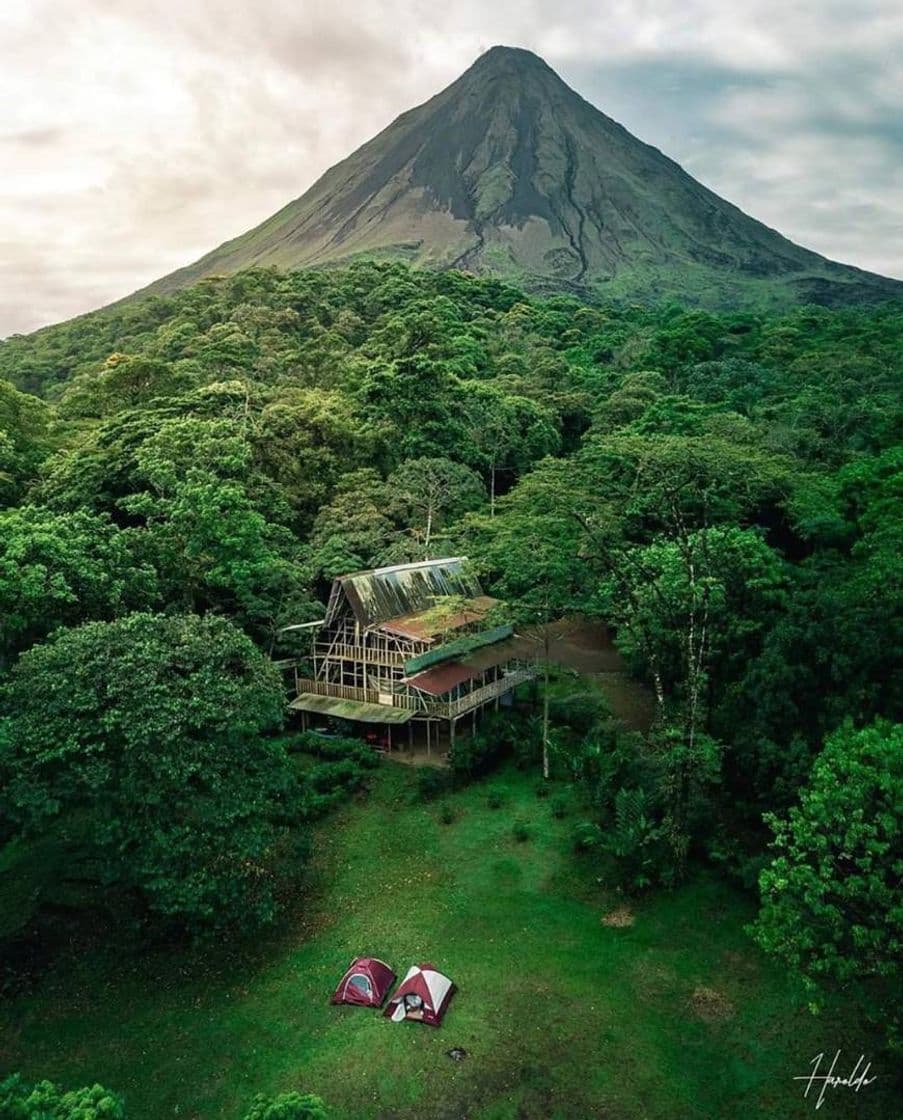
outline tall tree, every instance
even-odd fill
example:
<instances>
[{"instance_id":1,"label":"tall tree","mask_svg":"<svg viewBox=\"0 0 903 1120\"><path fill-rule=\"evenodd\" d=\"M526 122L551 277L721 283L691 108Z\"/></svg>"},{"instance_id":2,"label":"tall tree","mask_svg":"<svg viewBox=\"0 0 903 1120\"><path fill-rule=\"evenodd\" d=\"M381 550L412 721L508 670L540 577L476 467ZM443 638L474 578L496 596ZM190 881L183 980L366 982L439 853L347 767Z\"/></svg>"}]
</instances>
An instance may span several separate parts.
<instances>
[{"instance_id":1,"label":"tall tree","mask_svg":"<svg viewBox=\"0 0 903 1120\"><path fill-rule=\"evenodd\" d=\"M566 471L564 464L557 464L531 476L515 495L500 500L500 517L472 516L467 523L468 546L472 557L489 579L492 591L504 600L506 616L535 635L541 645L543 670L542 709L542 764L544 778L550 774L550 694L551 650L556 627L565 617L584 610L590 603L589 571L580 554L581 531L569 509Z\"/></svg>"},{"instance_id":2,"label":"tall tree","mask_svg":"<svg viewBox=\"0 0 903 1120\"><path fill-rule=\"evenodd\" d=\"M467 467L448 459L423 457L406 461L388 477L386 487L391 505L422 547L424 557L429 558L433 535L450 520L476 509L485 499L485 490L479 477Z\"/></svg>"},{"instance_id":3,"label":"tall tree","mask_svg":"<svg viewBox=\"0 0 903 1120\"><path fill-rule=\"evenodd\" d=\"M0 512L0 666L59 626L91 619L110 619L134 609L153 605L157 594L156 575L150 567L135 560L128 546L128 535L117 529L107 518L84 512L58 513L34 505Z\"/></svg>"},{"instance_id":4,"label":"tall tree","mask_svg":"<svg viewBox=\"0 0 903 1120\"><path fill-rule=\"evenodd\" d=\"M787 962L817 999L818 989L831 981L876 983L870 989L870 997L890 1023L899 1026L901 966L903 958L903 725L880 721L857 731L849 722L829 737L814 765L810 782L786 817L766 816L774 833L773 860L760 876L762 903L754 934L764 949Z\"/></svg>"},{"instance_id":5,"label":"tall tree","mask_svg":"<svg viewBox=\"0 0 903 1120\"><path fill-rule=\"evenodd\" d=\"M241 632L221 618L136 614L110 623L96 622L57 631L45 643L26 651L13 668L3 698L10 739L2 760L9 811L27 832L37 834L60 815L79 814L91 822L91 839L109 879L137 893L151 910L192 928L235 923L251 925L271 918L275 905L273 871L279 843L278 819L291 803L293 783L284 755L261 736L280 723L284 696L278 673Z\"/></svg>"},{"instance_id":6,"label":"tall tree","mask_svg":"<svg viewBox=\"0 0 903 1120\"><path fill-rule=\"evenodd\" d=\"M505 393L494 386L483 382L467 382L465 386L464 410L467 420L469 442L473 447L472 465L489 474L490 516L494 516L498 473L503 470L512 476L527 470L535 462L558 449L560 440L552 414L533 401Z\"/></svg>"}]
</instances>

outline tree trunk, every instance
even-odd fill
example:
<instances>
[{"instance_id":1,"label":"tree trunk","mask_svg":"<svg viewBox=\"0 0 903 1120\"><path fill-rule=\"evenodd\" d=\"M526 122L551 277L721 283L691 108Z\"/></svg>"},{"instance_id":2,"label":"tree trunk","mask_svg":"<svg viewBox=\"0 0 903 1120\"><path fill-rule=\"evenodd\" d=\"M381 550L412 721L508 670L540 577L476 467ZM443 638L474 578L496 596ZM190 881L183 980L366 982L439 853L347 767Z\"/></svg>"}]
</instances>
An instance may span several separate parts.
<instances>
[{"instance_id":1,"label":"tree trunk","mask_svg":"<svg viewBox=\"0 0 903 1120\"><path fill-rule=\"evenodd\" d=\"M547 780L550 776L549 755L549 724L550 720L549 689L550 666L548 625L546 626L544 637L544 675L542 729L542 758L543 778Z\"/></svg>"}]
</instances>

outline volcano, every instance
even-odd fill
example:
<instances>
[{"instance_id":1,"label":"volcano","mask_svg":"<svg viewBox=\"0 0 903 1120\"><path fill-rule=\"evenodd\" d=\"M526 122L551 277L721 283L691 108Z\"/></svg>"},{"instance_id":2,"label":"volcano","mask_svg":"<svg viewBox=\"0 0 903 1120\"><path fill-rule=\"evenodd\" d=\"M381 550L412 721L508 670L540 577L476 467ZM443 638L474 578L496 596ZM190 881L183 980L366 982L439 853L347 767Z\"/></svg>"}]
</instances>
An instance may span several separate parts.
<instances>
[{"instance_id":1,"label":"volcano","mask_svg":"<svg viewBox=\"0 0 903 1120\"><path fill-rule=\"evenodd\" d=\"M568 87L542 59L523 48L494 47L481 56L461 77L424 104L405 113L318 180L311 188L262 224L143 291L165 293L212 275L229 274L252 266L315 267L345 264L360 258L400 258L430 269L455 268L510 278L530 288L593 291L629 299L673 297L702 304L721 305L786 300L832 304L875 300L903 295L903 283L832 262L793 243L708 190L657 149L643 143Z\"/></svg>"}]
</instances>

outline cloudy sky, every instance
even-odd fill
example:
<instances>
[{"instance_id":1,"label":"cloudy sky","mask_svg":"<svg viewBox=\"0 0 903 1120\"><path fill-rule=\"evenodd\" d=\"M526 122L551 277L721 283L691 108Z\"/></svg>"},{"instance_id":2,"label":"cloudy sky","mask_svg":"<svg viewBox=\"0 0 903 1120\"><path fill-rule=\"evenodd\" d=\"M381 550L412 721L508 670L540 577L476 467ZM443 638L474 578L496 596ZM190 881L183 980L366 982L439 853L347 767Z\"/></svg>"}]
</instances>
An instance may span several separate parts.
<instances>
[{"instance_id":1,"label":"cloudy sky","mask_svg":"<svg viewBox=\"0 0 903 1120\"><path fill-rule=\"evenodd\" d=\"M642 139L659 147L716 192L801 243L843 262L903 278L903 4L898 0L574 0L295 0L0 0L0 337L90 310L134 290L252 226L305 190L319 175L399 114L453 80L481 51L496 43L528 47L543 56L571 86Z\"/></svg>"}]
</instances>

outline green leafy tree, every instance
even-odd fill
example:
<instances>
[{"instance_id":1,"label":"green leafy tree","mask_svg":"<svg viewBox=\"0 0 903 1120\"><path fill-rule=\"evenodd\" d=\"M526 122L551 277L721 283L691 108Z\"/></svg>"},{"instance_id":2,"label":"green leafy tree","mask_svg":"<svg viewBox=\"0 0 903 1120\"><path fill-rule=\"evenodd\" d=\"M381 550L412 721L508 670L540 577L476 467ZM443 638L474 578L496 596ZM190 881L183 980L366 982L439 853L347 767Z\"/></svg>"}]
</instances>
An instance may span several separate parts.
<instances>
[{"instance_id":1,"label":"green leafy tree","mask_svg":"<svg viewBox=\"0 0 903 1120\"><path fill-rule=\"evenodd\" d=\"M318 511L331 497L341 476L375 459L375 442L355 409L353 399L336 391L293 389L284 390L260 411L250 436L254 449L255 464L261 472L278 483L296 513L302 530L308 530Z\"/></svg>"},{"instance_id":2,"label":"green leafy tree","mask_svg":"<svg viewBox=\"0 0 903 1120\"><path fill-rule=\"evenodd\" d=\"M157 593L153 569L136 561L129 550L127 536L107 519L86 512L58 513L39 507L27 506L0 513L0 666L57 627L91 619L109 619L153 602Z\"/></svg>"},{"instance_id":3,"label":"green leafy tree","mask_svg":"<svg viewBox=\"0 0 903 1120\"><path fill-rule=\"evenodd\" d=\"M169 363L154 358L128 355L116 352L109 357L98 374L86 374L74 379L61 398L59 408L61 415L69 419L105 416L144 405L152 400L178 396L192 387L192 378Z\"/></svg>"},{"instance_id":4,"label":"green leafy tree","mask_svg":"<svg viewBox=\"0 0 903 1120\"><path fill-rule=\"evenodd\" d=\"M470 382L465 385L464 407L473 457L471 464L489 475L490 516L494 515L497 490L497 477L500 471L519 475L535 462L558 449L560 442L553 415L534 401L504 393L492 385L481 382Z\"/></svg>"},{"instance_id":5,"label":"green leafy tree","mask_svg":"<svg viewBox=\"0 0 903 1120\"><path fill-rule=\"evenodd\" d=\"M312 1094L303 1094L293 1091L270 1097L259 1094L254 1100L250 1109L245 1115L244 1120L328 1120L328 1112L322 1099Z\"/></svg>"},{"instance_id":6,"label":"green leafy tree","mask_svg":"<svg viewBox=\"0 0 903 1120\"><path fill-rule=\"evenodd\" d=\"M241 421L187 417L167 422L143 441L135 454L134 481L143 488L120 500L120 508L143 521L143 540L147 554L162 577L167 598L195 611L217 610L227 614L270 643L276 633L307 600L306 573L298 563L297 547L288 528L277 519L280 512L279 494L273 494L252 469L252 451Z\"/></svg>"},{"instance_id":7,"label":"green leafy tree","mask_svg":"<svg viewBox=\"0 0 903 1120\"><path fill-rule=\"evenodd\" d=\"M192 928L238 923L250 926L273 917L274 908L274 867L280 851L279 813L290 813L294 787L283 752L261 736L280 723L284 695L278 673L243 634L222 618L137 614L109 623L97 622L55 632L47 642L26 652L13 668L3 697L10 739L3 761L7 797L13 817L32 835L67 813L90 816L92 840L108 879L138 893L151 910Z\"/></svg>"},{"instance_id":8,"label":"green leafy tree","mask_svg":"<svg viewBox=\"0 0 903 1120\"><path fill-rule=\"evenodd\" d=\"M369 568L382 561L398 535L397 526L387 512L389 500L385 484L378 472L370 467L346 474L341 478L331 502L321 508L314 523L310 539L312 568L325 579L330 580L341 574Z\"/></svg>"},{"instance_id":9,"label":"green leafy tree","mask_svg":"<svg viewBox=\"0 0 903 1120\"><path fill-rule=\"evenodd\" d=\"M830 735L813 767L811 778L798 803L785 817L766 816L774 833L773 860L760 876L761 910L753 931L758 942L768 952L784 960L816 996L818 987L831 982L877 982L870 990L873 1001L891 1018L899 1014L901 963L903 951L903 725L879 721L857 731L849 722Z\"/></svg>"},{"instance_id":10,"label":"green leafy tree","mask_svg":"<svg viewBox=\"0 0 903 1120\"><path fill-rule=\"evenodd\" d=\"M0 380L0 509L19 500L29 484L36 478L39 466L50 450L50 431L51 411L45 403L17 390L6 381Z\"/></svg>"},{"instance_id":11,"label":"green leafy tree","mask_svg":"<svg viewBox=\"0 0 903 1120\"><path fill-rule=\"evenodd\" d=\"M473 516L468 520L466 533L470 555L489 578L493 592L503 599L507 617L538 639L543 653L542 764L544 777L549 777L551 750L550 704L551 646L565 619L590 605L589 569L580 555L581 529L570 509L566 468L558 462L545 471L532 474L517 492L499 501L499 517Z\"/></svg>"},{"instance_id":12,"label":"green leafy tree","mask_svg":"<svg viewBox=\"0 0 903 1120\"><path fill-rule=\"evenodd\" d=\"M0 1082L0 1120L125 1120L126 1114L121 1098L99 1085L64 1091L46 1079L33 1085L26 1084L17 1073Z\"/></svg>"},{"instance_id":13,"label":"green leafy tree","mask_svg":"<svg viewBox=\"0 0 903 1120\"><path fill-rule=\"evenodd\" d=\"M406 461L388 477L386 488L391 505L421 547L425 557L429 559L432 540L436 532L451 520L476 509L485 501L485 490L479 477L467 467L448 459L423 457Z\"/></svg>"}]
</instances>

